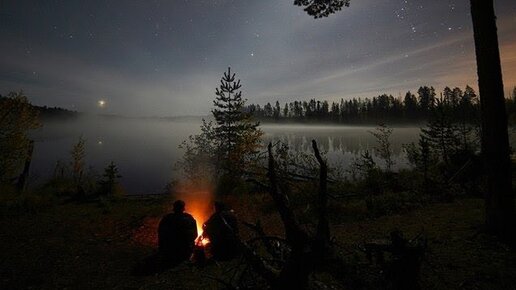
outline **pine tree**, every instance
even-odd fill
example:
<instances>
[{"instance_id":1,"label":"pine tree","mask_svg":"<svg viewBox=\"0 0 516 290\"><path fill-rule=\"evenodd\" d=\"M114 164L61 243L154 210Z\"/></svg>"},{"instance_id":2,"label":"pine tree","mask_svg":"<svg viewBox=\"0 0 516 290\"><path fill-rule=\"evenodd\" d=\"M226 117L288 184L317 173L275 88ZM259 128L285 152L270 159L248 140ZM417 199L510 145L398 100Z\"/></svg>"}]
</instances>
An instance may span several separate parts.
<instances>
[{"instance_id":1,"label":"pine tree","mask_svg":"<svg viewBox=\"0 0 516 290\"><path fill-rule=\"evenodd\" d=\"M100 181L99 182L99 194L101 195L112 196L114 195L116 191L116 187L118 184L118 180L122 177L119 173L117 166L115 165L113 161L105 168L103 176L105 178Z\"/></svg>"},{"instance_id":2,"label":"pine tree","mask_svg":"<svg viewBox=\"0 0 516 290\"><path fill-rule=\"evenodd\" d=\"M437 151L439 157L448 165L450 160L450 157L454 152L460 142L457 133L458 131L456 127L453 123L449 112L449 108L445 105L443 99L436 100L436 105L431 118L426 128L421 128L422 135L428 140L430 147Z\"/></svg>"},{"instance_id":3,"label":"pine tree","mask_svg":"<svg viewBox=\"0 0 516 290\"><path fill-rule=\"evenodd\" d=\"M435 101L435 91L433 87L429 87L425 86L418 89L419 101L420 108L423 115L427 115L429 111L433 108Z\"/></svg>"},{"instance_id":4,"label":"pine tree","mask_svg":"<svg viewBox=\"0 0 516 290\"><path fill-rule=\"evenodd\" d=\"M417 108L418 106L416 97L409 91L408 91L405 96L403 103L405 111L405 116L411 120L414 120L417 114Z\"/></svg>"},{"instance_id":5,"label":"pine tree","mask_svg":"<svg viewBox=\"0 0 516 290\"><path fill-rule=\"evenodd\" d=\"M218 151L219 166L230 172L242 170L242 166L246 158L255 153L259 146L260 138L263 133L258 129L259 123L253 122L251 114L245 112L244 107L246 100L242 98L241 86L240 81L235 79L235 75L229 68L222 77L220 86L216 90L216 98L213 102L215 107L212 112L217 124L214 128Z\"/></svg>"},{"instance_id":6,"label":"pine tree","mask_svg":"<svg viewBox=\"0 0 516 290\"><path fill-rule=\"evenodd\" d=\"M391 171L394 164L394 160L392 158L392 152L390 140L390 136L392 135L393 129L388 127L384 124L379 124L375 131L369 131L369 133L373 135L376 139L378 144L376 148L376 152L380 158L384 160L387 171Z\"/></svg>"}]
</instances>

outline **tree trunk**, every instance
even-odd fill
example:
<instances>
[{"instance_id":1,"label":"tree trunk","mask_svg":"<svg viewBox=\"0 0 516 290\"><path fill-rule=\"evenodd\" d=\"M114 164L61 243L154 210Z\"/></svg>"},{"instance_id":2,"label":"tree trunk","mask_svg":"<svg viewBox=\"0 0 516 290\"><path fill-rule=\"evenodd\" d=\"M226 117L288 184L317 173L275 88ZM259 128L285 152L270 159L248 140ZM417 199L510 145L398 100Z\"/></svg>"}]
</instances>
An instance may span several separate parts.
<instances>
[{"instance_id":1,"label":"tree trunk","mask_svg":"<svg viewBox=\"0 0 516 290\"><path fill-rule=\"evenodd\" d=\"M482 119L482 153L488 180L488 189L486 195L486 225L489 231L506 238L512 237L514 229L514 198L512 190L510 153L509 148L507 122L504 93L497 34L496 19L492 0L470 0L474 32L478 79Z\"/></svg>"}]
</instances>

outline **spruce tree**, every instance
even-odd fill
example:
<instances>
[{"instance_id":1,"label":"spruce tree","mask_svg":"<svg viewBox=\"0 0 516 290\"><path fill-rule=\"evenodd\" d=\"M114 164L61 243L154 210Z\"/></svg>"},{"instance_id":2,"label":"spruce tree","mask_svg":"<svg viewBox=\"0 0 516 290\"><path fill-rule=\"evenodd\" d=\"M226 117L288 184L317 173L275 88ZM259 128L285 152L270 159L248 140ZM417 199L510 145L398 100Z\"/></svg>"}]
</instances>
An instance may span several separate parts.
<instances>
[{"instance_id":1,"label":"spruce tree","mask_svg":"<svg viewBox=\"0 0 516 290\"><path fill-rule=\"evenodd\" d=\"M117 166L115 165L113 161L104 169L103 179L99 181L99 194L102 195L111 196L115 195L116 191L116 188L118 184L118 180L122 177L119 173Z\"/></svg>"},{"instance_id":2,"label":"spruce tree","mask_svg":"<svg viewBox=\"0 0 516 290\"><path fill-rule=\"evenodd\" d=\"M262 131L258 129L259 122L252 122L252 115L244 110L244 106L246 101L242 96L240 80L236 80L234 72L233 74L229 67L222 77L220 86L216 90L216 98L213 102L215 107L212 112L217 124L214 128L218 151L219 166L223 169L229 172L236 172L245 168L245 164L246 158L255 153L258 148Z\"/></svg>"},{"instance_id":3,"label":"spruce tree","mask_svg":"<svg viewBox=\"0 0 516 290\"><path fill-rule=\"evenodd\" d=\"M445 164L448 165L452 156L460 142L460 138L456 135L458 131L450 116L449 108L444 103L443 99L438 99L436 102L436 106L426 128L421 129L422 134L429 143L431 148L435 151Z\"/></svg>"}]
</instances>

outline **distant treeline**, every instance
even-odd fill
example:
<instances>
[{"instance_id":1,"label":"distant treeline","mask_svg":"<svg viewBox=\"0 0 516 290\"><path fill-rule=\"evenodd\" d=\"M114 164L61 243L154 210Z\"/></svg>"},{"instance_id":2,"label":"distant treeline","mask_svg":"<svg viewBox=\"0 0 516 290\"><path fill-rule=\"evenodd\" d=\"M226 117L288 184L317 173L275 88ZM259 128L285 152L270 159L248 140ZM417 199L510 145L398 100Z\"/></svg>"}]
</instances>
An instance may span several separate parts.
<instances>
[{"instance_id":1,"label":"distant treeline","mask_svg":"<svg viewBox=\"0 0 516 290\"><path fill-rule=\"evenodd\" d=\"M458 119L474 122L478 120L480 104L476 93L469 85L463 90L457 87L453 89L447 87L437 96L435 88L422 85L415 95L409 91L402 97L397 98L391 95L384 94L371 98L355 98L347 100L342 99L338 102L331 102L312 99L308 101L295 101L281 105L278 100L274 105L268 103L264 106L252 104L246 107L245 110L252 113L258 120L274 122L318 122L359 124L364 123L414 123L427 121L437 107L441 109L445 108L450 114ZM511 97L507 102L508 115L513 122L516 118L516 86Z\"/></svg>"},{"instance_id":2,"label":"distant treeline","mask_svg":"<svg viewBox=\"0 0 516 290\"><path fill-rule=\"evenodd\" d=\"M34 106L37 111L39 112L39 116L42 120L65 119L70 119L77 118L79 114L77 111L73 111L65 109L58 107L36 106Z\"/></svg>"},{"instance_id":3,"label":"distant treeline","mask_svg":"<svg viewBox=\"0 0 516 290\"><path fill-rule=\"evenodd\" d=\"M42 120L67 119L77 118L79 114L77 111L73 111L58 107L37 106L29 103L29 107L30 106L35 109L38 113L38 117ZM0 106L7 103L9 98L19 98L24 96L23 91L17 92L11 92L6 95L0 94Z\"/></svg>"}]
</instances>

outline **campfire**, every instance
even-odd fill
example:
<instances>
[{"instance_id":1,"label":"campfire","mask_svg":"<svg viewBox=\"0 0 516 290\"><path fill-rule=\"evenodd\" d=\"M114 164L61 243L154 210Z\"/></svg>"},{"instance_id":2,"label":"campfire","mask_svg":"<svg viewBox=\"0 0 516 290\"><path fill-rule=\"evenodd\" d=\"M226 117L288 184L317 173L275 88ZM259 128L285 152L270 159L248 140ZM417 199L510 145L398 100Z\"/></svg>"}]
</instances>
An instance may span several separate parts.
<instances>
[{"instance_id":1,"label":"campfire","mask_svg":"<svg viewBox=\"0 0 516 290\"><path fill-rule=\"evenodd\" d=\"M196 240L195 242L195 246L199 247L203 247L203 248L210 244L210 242L209 238L206 237L201 234Z\"/></svg>"},{"instance_id":2,"label":"campfire","mask_svg":"<svg viewBox=\"0 0 516 290\"><path fill-rule=\"evenodd\" d=\"M177 198L185 201L186 205L186 212L192 215L196 222L198 236L195 242L194 251L192 257L192 261L199 263L203 263L209 255L209 247L210 241L208 237L203 236L203 225L209 218L213 212L213 196L211 192L199 190L191 191L192 190L178 195Z\"/></svg>"}]
</instances>

